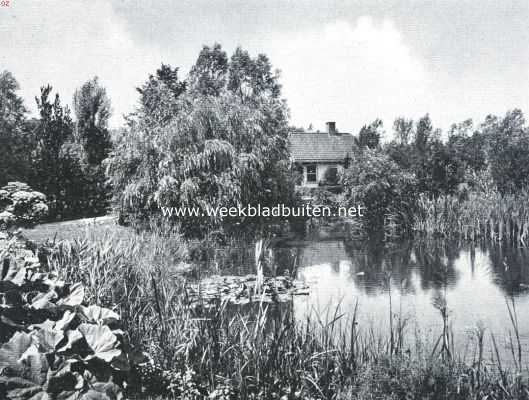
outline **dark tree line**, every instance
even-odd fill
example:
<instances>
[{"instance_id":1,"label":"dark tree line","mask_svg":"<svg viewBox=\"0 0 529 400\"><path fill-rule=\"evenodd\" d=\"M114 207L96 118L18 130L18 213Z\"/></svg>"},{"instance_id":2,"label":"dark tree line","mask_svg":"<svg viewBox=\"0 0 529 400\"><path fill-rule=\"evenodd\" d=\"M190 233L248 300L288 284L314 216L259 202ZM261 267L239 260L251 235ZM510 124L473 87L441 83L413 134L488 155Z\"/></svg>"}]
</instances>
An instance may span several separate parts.
<instances>
[{"instance_id":1,"label":"dark tree line","mask_svg":"<svg viewBox=\"0 0 529 400\"><path fill-rule=\"evenodd\" d=\"M460 201L464 201L472 193L481 198L501 197L506 195L526 193L529 182L529 130L521 110L516 109L506 113L503 117L489 116L480 124L475 126L471 119L452 125L444 139L441 131L434 127L428 114L416 121L398 117L393 124L393 139L385 144L381 140L384 133L381 120L377 120L361 129L357 137L355 153L350 168L346 170L342 179L346 192L345 203L351 205L357 202L363 202L368 210L366 228L374 233L380 233L389 226L398 226L401 231L411 227L418 211L421 196L431 200L444 196L455 196Z\"/></svg>"},{"instance_id":2,"label":"dark tree line","mask_svg":"<svg viewBox=\"0 0 529 400\"><path fill-rule=\"evenodd\" d=\"M39 114L38 118L27 118L27 111L22 100L17 93L19 86L12 74L6 71L0 75L0 171L0 187L11 181L23 181L47 196L49 211L49 218L53 220L99 215L105 214L109 206L109 188L107 184L102 163L107 156L111 147L110 136L107 125L110 114L110 102L104 90L95 78L87 82L75 92L74 103L76 122L72 120L70 108L62 105L59 94L52 95L52 87L48 85L41 88L40 96L35 97Z\"/></svg>"},{"instance_id":3,"label":"dark tree line","mask_svg":"<svg viewBox=\"0 0 529 400\"><path fill-rule=\"evenodd\" d=\"M404 171L412 174L416 180L416 189L418 193L425 193L432 197L449 194L456 194L464 188L471 188L477 185L479 180L489 180L491 185L501 193L509 193L524 190L529 182L529 129L521 110L515 109L501 117L490 115L480 124L475 126L472 120L466 120L452 125L443 140L441 129L435 129L428 114L416 121L400 117L393 122L393 140L383 144L381 140L384 135L382 121L377 120L361 129L357 138L357 144L360 149L371 149L383 152Z\"/></svg>"},{"instance_id":4,"label":"dark tree line","mask_svg":"<svg viewBox=\"0 0 529 400\"><path fill-rule=\"evenodd\" d=\"M229 57L219 44L202 48L186 79L181 79L178 68L163 64L138 88L139 100L135 111L126 117L126 124L111 136L108 125L111 109L109 97L97 78L89 80L76 90L73 99L73 113L62 103L58 94L53 95L51 86L44 86L36 100L39 113L37 118L28 118L26 109L18 93L18 83L9 71L0 74L0 187L11 180L25 182L48 197L51 220L98 215L108 212L111 196L117 206L138 215L156 213L160 206L205 206L290 203L295 201L294 180L288 156L289 109L281 94L279 75L265 55L252 56L240 47ZM391 214L406 218L418 193L433 198L444 195L462 195L467 190L495 190L503 194L525 190L529 174L529 131L521 110L514 109L502 117L488 116L480 125L468 120L453 125L444 137L427 114L417 121L400 117L394 121L392 140L383 143L384 129L382 121L378 119L362 127L356 138L356 154L343 178L347 191L356 199L359 193L375 205L373 212L382 220ZM192 234L198 234L196 221L183 219L179 222Z\"/></svg>"}]
</instances>

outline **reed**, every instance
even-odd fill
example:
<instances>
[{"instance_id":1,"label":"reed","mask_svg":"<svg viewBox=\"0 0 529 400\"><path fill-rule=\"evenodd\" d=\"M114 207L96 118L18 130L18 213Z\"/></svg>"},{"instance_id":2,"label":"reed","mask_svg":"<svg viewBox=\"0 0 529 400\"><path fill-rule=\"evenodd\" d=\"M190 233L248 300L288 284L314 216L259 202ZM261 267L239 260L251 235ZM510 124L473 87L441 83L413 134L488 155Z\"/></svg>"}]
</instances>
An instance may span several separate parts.
<instances>
[{"instance_id":1,"label":"reed","mask_svg":"<svg viewBox=\"0 0 529 400\"><path fill-rule=\"evenodd\" d=\"M486 193L471 192L465 200L451 195L438 197L433 199L423 195L418 199L418 207L413 224L415 232L433 237L456 238L472 241L483 239L499 242L507 242L524 246L529 245L529 192L502 195L498 192L493 191Z\"/></svg>"},{"instance_id":2,"label":"reed","mask_svg":"<svg viewBox=\"0 0 529 400\"><path fill-rule=\"evenodd\" d=\"M121 315L131 341L144 347L154 358L138 380L144 389L144 393L129 393L132 398L173 399L179 398L198 399L375 399L381 398L462 399L472 398L529 399L528 382L522 373L523 358L518 356L516 327L518 319L514 303L508 305L512 316L514 353L518 362L513 370L507 368L492 334L488 342L482 332L477 343L478 363L467 365L454 347L449 327L447 306L440 303L444 325L437 347L434 339L418 335L414 337L405 328L405 321L396 310L390 293L390 329L384 331L359 323L362 309L357 303L352 310L343 310L340 303L321 312L311 311L303 321L295 317L292 302L283 305L259 303L241 309L219 301L215 307L190 307L186 297L187 283L180 272L187 259L185 245L177 234L150 233L141 235L93 236L56 244L49 263L65 278L78 277L88 284L87 296L113 306ZM485 360L484 350L489 346L497 350L493 360Z\"/></svg>"}]
</instances>

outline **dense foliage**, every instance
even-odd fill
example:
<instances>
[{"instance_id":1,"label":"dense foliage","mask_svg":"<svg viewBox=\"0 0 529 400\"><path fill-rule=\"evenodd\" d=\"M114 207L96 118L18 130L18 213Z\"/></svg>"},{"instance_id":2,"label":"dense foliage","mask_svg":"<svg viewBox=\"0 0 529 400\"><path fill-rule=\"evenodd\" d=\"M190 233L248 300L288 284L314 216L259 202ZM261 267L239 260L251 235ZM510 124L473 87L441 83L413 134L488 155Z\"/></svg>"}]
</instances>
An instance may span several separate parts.
<instances>
[{"instance_id":1,"label":"dense foliage","mask_svg":"<svg viewBox=\"0 0 529 400\"><path fill-rule=\"evenodd\" d=\"M289 170L287 141L288 131L288 110L280 95L279 85L266 57L261 55L254 59L241 49L236 50L229 63L225 54L218 45L211 49L204 47L190 75L190 88L178 81L177 70L165 65L140 89L141 97L139 109L129 118L127 128L123 130L108 161L109 176L115 189L115 199L123 213L143 217L160 214L160 207L195 207L199 214L206 213L213 207L255 204L265 205L292 202L292 186ZM217 215L205 218L187 215L177 219L183 233L189 236L201 236L222 226L226 220Z\"/></svg>"},{"instance_id":2,"label":"dense foliage","mask_svg":"<svg viewBox=\"0 0 529 400\"><path fill-rule=\"evenodd\" d=\"M451 126L444 141L441 130L435 129L428 114L416 121L400 117L395 120L393 140L381 146L380 139L384 134L381 121L377 120L361 129L357 139L354 159L342 178L347 191L346 204L362 201L367 209L367 227L381 233L385 229L395 233L395 227L402 233L415 231L444 236L511 238L525 243L525 212L513 211L523 209L529 174L529 130L521 110L516 109L506 113L504 117L488 116L482 124L475 126L472 120L466 120ZM504 229L511 230L507 236ZM510 204L507 208L500 205Z\"/></svg>"},{"instance_id":3,"label":"dense foliage","mask_svg":"<svg viewBox=\"0 0 529 400\"><path fill-rule=\"evenodd\" d=\"M0 229L6 229L12 226L30 226L42 221L46 218L48 212L48 208L46 204L46 198L44 194L32 190L29 185L19 182L10 182L0 189Z\"/></svg>"},{"instance_id":4,"label":"dense foliage","mask_svg":"<svg viewBox=\"0 0 529 400\"><path fill-rule=\"evenodd\" d=\"M72 120L69 108L62 105L58 93L51 99L52 86L41 87L41 93L36 99L39 115L38 119L27 119L26 111L21 99L16 93L19 87L13 76L8 72L3 72L0 76L0 173L0 186L10 181L20 181L25 182L46 195L49 209L48 218L54 220L105 214L109 204L109 188L106 182L102 160L108 155L110 140L107 124L110 108L110 104L105 92L99 85L97 79L90 80L76 92L74 102L77 119L76 123Z\"/></svg>"},{"instance_id":5,"label":"dense foliage","mask_svg":"<svg viewBox=\"0 0 529 400\"><path fill-rule=\"evenodd\" d=\"M111 115L111 109L110 102L105 89L100 85L97 77L86 82L74 93L73 104L76 117L76 130L77 142L81 144L83 148L86 161L90 166L100 166L103 160L107 157L111 147L110 133L108 129L108 121Z\"/></svg>"},{"instance_id":6,"label":"dense foliage","mask_svg":"<svg viewBox=\"0 0 529 400\"><path fill-rule=\"evenodd\" d=\"M362 307L346 310L337 306L317 315L315 311L300 321L289 303L280 306L264 303L236 309L221 303L211 308L191 307L189 303L189 282L181 278L182 268L188 256L180 235L168 237L164 231L143 232L139 236L130 229L115 227L104 235L97 229L80 238L63 242L54 249L49 261L65 281L82 281L85 285L85 300L106 305L112 304L133 344L147 348L153 359L142 368L138 381L145 390L135 398L184 399L369 399L373 398L448 399L488 398L503 399L528 399L525 357L519 365L507 368L510 351L518 352L515 339L501 352L487 356L489 348L494 351L494 339L480 332L451 333L442 339L440 326L419 334L413 322L401 311L387 312L394 325L378 330L360 322ZM425 263L435 271L450 266L454 256L453 247L445 244L434 249L424 248L415 252L416 263ZM357 259L363 271L375 266L363 279L373 279L379 273L383 276L393 264L380 259L381 248L374 246ZM396 259L410 260L412 250L396 251L388 249ZM455 336L460 334L467 338L471 335L467 347L452 346ZM398 270L393 269L397 276L388 276L387 280L400 278ZM442 323L447 326L452 322L450 317ZM447 340L448 347L440 345Z\"/></svg>"},{"instance_id":7,"label":"dense foliage","mask_svg":"<svg viewBox=\"0 0 529 400\"><path fill-rule=\"evenodd\" d=\"M490 176L496 189L502 193L515 192L527 187L529 172L526 167L529 163L528 147L529 139L529 130L521 110L516 109L506 113L504 117L488 115L483 123L475 127L471 119L451 125L446 142L441 139L441 131L434 129L428 114L416 123L402 118L396 120L394 126L395 138L385 146L386 152L405 170L412 172L418 180L418 191L435 197L441 195L458 193L461 184L471 184L471 176L484 173Z\"/></svg>"},{"instance_id":8,"label":"dense foliage","mask_svg":"<svg viewBox=\"0 0 529 400\"><path fill-rule=\"evenodd\" d=\"M346 206L355 206L362 203L365 208L364 225L367 233L372 234L382 233L385 227L390 221L397 224L400 230L410 229L416 202L416 180L411 173L403 171L390 157L379 150L364 149L355 154L354 161L344 174L342 180L346 193Z\"/></svg>"},{"instance_id":9,"label":"dense foliage","mask_svg":"<svg viewBox=\"0 0 529 400\"><path fill-rule=\"evenodd\" d=\"M25 119L26 109L21 98L17 94L19 87L18 83L11 73L7 71L0 72L0 172L0 187L11 181L26 181L30 172L31 158L31 154L28 150L32 144L32 139L28 131L27 121Z\"/></svg>"},{"instance_id":10,"label":"dense foliage","mask_svg":"<svg viewBox=\"0 0 529 400\"><path fill-rule=\"evenodd\" d=\"M119 327L119 315L112 310L84 303L84 286L80 283L65 283L46 267L45 257L38 258L26 250L13 238L7 244L3 239L0 248L0 260L3 266L0 277L0 293L2 300L0 308L0 398L17 400L56 399L107 400L121 398L131 369L144 358L141 353L135 354L128 344L127 335Z\"/></svg>"},{"instance_id":11,"label":"dense foliage","mask_svg":"<svg viewBox=\"0 0 529 400\"><path fill-rule=\"evenodd\" d=\"M238 47L230 57L219 44L203 47L185 80L180 77L179 69L163 64L138 88L139 100L137 110L126 117L126 124L111 137L108 125L111 109L107 92L95 76L76 90L73 99L74 118L49 85L43 87L37 99L38 118L28 119L24 105L17 93L19 86L12 74L4 70L0 78L0 186L12 181L26 182L47 197L48 219L55 220L100 215L108 213L111 195L122 216L145 220L160 216L160 207L185 207L194 213L173 219L187 237L202 237L210 233L259 225L264 221L216 215L202 216L215 207L256 205L271 206L281 203L295 204L294 183L300 174L290 165L288 150L289 112L281 93L278 73L264 54L253 56ZM410 213L429 215L423 208L409 208L419 203L408 197L401 203L401 185L407 194L413 188L421 199L434 202L448 196L462 203L469 194L482 198L491 190L499 197L519 194L527 190L529 171L529 129L521 110L514 109L501 116L488 115L481 124L466 120L453 124L447 132L436 129L428 113L416 121L400 117L393 122L393 140L382 142L386 135L382 121L377 119L361 128L355 142L356 160L348 160L344 183L349 194L354 193L372 206L369 226L379 229L389 224L401 225L403 232L410 232ZM333 186L344 178L329 170L323 182L325 186ZM383 181L390 175L396 186L387 186ZM358 199L348 196L344 202L350 204Z\"/></svg>"}]
</instances>

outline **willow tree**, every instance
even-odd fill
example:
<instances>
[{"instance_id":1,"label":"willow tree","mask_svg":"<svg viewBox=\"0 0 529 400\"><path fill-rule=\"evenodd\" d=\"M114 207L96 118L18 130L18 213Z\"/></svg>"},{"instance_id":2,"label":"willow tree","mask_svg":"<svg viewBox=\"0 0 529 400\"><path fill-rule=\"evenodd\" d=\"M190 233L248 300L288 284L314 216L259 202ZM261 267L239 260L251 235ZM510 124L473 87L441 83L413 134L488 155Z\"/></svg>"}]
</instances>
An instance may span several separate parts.
<instances>
[{"instance_id":1,"label":"willow tree","mask_svg":"<svg viewBox=\"0 0 529 400\"><path fill-rule=\"evenodd\" d=\"M143 99L137 112L129 118L128 125L117 142L108 162L108 172L115 189L115 200L123 212L143 218L160 215L160 207L185 207L198 210L199 216L179 216L176 221L186 236L199 237L213 230L226 228L240 222L240 218L227 219L220 216L200 216L213 207L244 206L248 204L274 205L280 202L288 203L293 198L288 173L288 150L287 146L288 114L286 103L274 93L261 90L247 91L249 97L241 96L241 90L230 90L227 81L221 88L215 83L216 91L194 90L175 92L173 97L166 94L172 88L180 89L186 85L175 85L174 77L170 87L161 81L149 87L159 87L165 95L154 92L151 100L163 99L157 103ZM247 79L245 85L252 85L251 80ZM152 118L153 114L164 118ZM208 67L201 64L202 71ZM142 107L146 103L150 108Z\"/></svg>"}]
</instances>

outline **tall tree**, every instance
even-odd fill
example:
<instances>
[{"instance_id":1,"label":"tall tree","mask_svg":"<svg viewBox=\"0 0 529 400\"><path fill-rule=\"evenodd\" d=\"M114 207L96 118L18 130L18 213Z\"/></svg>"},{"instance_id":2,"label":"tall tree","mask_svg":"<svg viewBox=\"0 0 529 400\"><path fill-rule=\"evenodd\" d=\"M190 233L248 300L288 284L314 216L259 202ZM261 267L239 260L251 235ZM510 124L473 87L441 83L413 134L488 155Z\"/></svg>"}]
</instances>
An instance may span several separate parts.
<instances>
[{"instance_id":1,"label":"tall tree","mask_svg":"<svg viewBox=\"0 0 529 400\"><path fill-rule=\"evenodd\" d=\"M200 95L207 96L219 96L225 86L227 81L228 63L228 58L226 53L222 48L220 44L216 43L211 47L207 46L203 46L195 63L190 72L188 81L190 90L196 92Z\"/></svg>"},{"instance_id":2,"label":"tall tree","mask_svg":"<svg viewBox=\"0 0 529 400\"><path fill-rule=\"evenodd\" d=\"M288 144L288 108L277 92L271 97L266 89L257 94L253 90L243 97L238 90L229 90L227 84L219 90L218 96L212 96L209 91L189 90L165 102L158 102L152 112L156 115L165 115L168 119L154 120L143 110L130 117L128 128L122 134L109 160L109 174L115 190L117 203L125 213L137 216L150 217L159 213L162 206L197 208L207 214L207 209L212 207L254 204L268 205L280 203L290 203L293 185L289 179ZM191 215L178 217L178 223L183 233L188 236L200 236L214 229L228 229L233 226L240 230L242 225L227 224L229 219L219 215L206 217L207 221ZM259 87L260 83L254 83L252 75L245 78L248 87ZM161 98L164 94L152 93L152 98ZM165 91L164 85L157 85L156 90Z\"/></svg>"},{"instance_id":3,"label":"tall tree","mask_svg":"<svg viewBox=\"0 0 529 400\"><path fill-rule=\"evenodd\" d=\"M73 139L73 123L70 114L70 110L67 106L63 107L60 102L60 98L58 93L56 94L53 102L50 102L49 97L52 90L52 86L48 85L46 87L42 87L40 97L36 97L36 101L40 116L40 122L35 133L41 155L56 164L60 157L62 146L69 140Z\"/></svg>"},{"instance_id":4,"label":"tall tree","mask_svg":"<svg viewBox=\"0 0 529 400\"><path fill-rule=\"evenodd\" d=\"M19 85L13 75L8 71L3 71L0 75L0 172L0 187L9 181L16 180L27 180L30 168L30 158L32 143L31 137L28 133L25 117L26 109L23 104L22 98L18 96Z\"/></svg>"},{"instance_id":5,"label":"tall tree","mask_svg":"<svg viewBox=\"0 0 529 400\"><path fill-rule=\"evenodd\" d=\"M394 134L394 140L399 144L404 145L408 145L414 134L413 130L414 124L412 119L407 119L403 117L399 117L395 119L393 126Z\"/></svg>"},{"instance_id":6,"label":"tall tree","mask_svg":"<svg viewBox=\"0 0 529 400\"><path fill-rule=\"evenodd\" d=\"M529 175L529 129L526 125L524 116L521 110L516 109L507 112L503 118L499 118L494 116L488 116L485 121L481 126L481 130L487 141L488 155L490 171L493 179L499 190L505 193L515 191L528 186L527 178Z\"/></svg>"},{"instance_id":7,"label":"tall tree","mask_svg":"<svg viewBox=\"0 0 529 400\"><path fill-rule=\"evenodd\" d=\"M108 128L108 121L111 115L111 103L105 88L100 85L96 76L85 83L75 91L73 98L73 103L76 119L76 137L83 147L86 158L89 165L100 165L103 160L108 156L111 146L110 134Z\"/></svg>"},{"instance_id":8,"label":"tall tree","mask_svg":"<svg viewBox=\"0 0 529 400\"><path fill-rule=\"evenodd\" d=\"M414 136L414 123L412 119L407 119L403 117L397 117L393 124L393 140L385 145L385 150L390 157L402 168L410 172L413 160L411 156L414 152L414 148L411 144L411 140Z\"/></svg>"},{"instance_id":9,"label":"tall tree","mask_svg":"<svg viewBox=\"0 0 529 400\"><path fill-rule=\"evenodd\" d=\"M140 106L138 111L141 115L141 118L148 119L152 124L167 122L177 111L175 108L177 104L175 101L180 95L186 91L186 83L180 80L178 76L178 68L173 69L170 65L162 64L160 68L153 74L149 75L147 82L137 89L140 95Z\"/></svg>"},{"instance_id":10,"label":"tall tree","mask_svg":"<svg viewBox=\"0 0 529 400\"><path fill-rule=\"evenodd\" d=\"M86 204L87 192L80 160L80 153L77 147L73 142L74 125L70 116L70 108L61 105L59 94L56 94L54 100L50 101L49 96L53 88L49 85L41 88L41 94L36 100L40 116L35 129L36 149L33 160L33 172L30 184L46 195L48 202L50 219L60 219L78 217L86 213Z\"/></svg>"},{"instance_id":11,"label":"tall tree","mask_svg":"<svg viewBox=\"0 0 529 400\"><path fill-rule=\"evenodd\" d=\"M457 160L459 167L463 170L459 173L463 175L467 173L477 173L483 170L486 165L485 141L483 136L475 129L472 119L468 119L458 123L451 124L448 134L448 138L447 149L452 158Z\"/></svg>"},{"instance_id":12,"label":"tall tree","mask_svg":"<svg viewBox=\"0 0 529 400\"><path fill-rule=\"evenodd\" d=\"M382 232L387 218L391 217L404 230L410 229L413 216L414 205L417 199L416 190L416 184L413 174L402 170L389 156L378 149L366 148L356 153L355 160L348 169L344 171L343 182L345 193L345 206L355 205L359 202L365 206L364 218L362 222L368 234L376 236Z\"/></svg>"},{"instance_id":13,"label":"tall tree","mask_svg":"<svg viewBox=\"0 0 529 400\"><path fill-rule=\"evenodd\" d=\"M459 137L466 137L464 138L471 136L474 131L474 125L472 119L467 119L459 123L456 123L452 124L448 132L448 137L450 138L454 136Z\"/></svg>"},{"instance_id":14,"label":"tall tree","mask_svg":"<svg viewBox=\"0 0 529 400\"><path fill-rule=\"evenodd\" d=\"M414 145L418 153L424 155L427 153L429 144L435 139L434 135L434 131L433 126L429 114L426 114L424 117L420 118L416 125L415 135L414 140Z\"/></svg>"},{"instance_id":15,"label":"tall tree","mask_svg":"<svg viewBox=\"0 0 529 400\"><path fill-rule=\"evenodd\" d=\"M262 96L278 99L281 94L281 86L278 81L279 77L279 70L272 70L272 66L267 56L263 54L259 54L256 58L252 58L247 51L238 47L231 57L229 65L228 89L239 96L242 101L250 100Z\"/></svg>"},{"instance_id":16,"label":"tall tree","mask_svg":"<svg viewBox=\"0 0 529 400\"><path fill-rule=\"evenodd\" d=\"M360 131L358 137L356 141L358 146L362 148L365 147L372 149L378 148L380 145L381 139L383 135L383 123L381 119L377 119L370 124L363 126Z\"/></svg>"}]
</instances>

